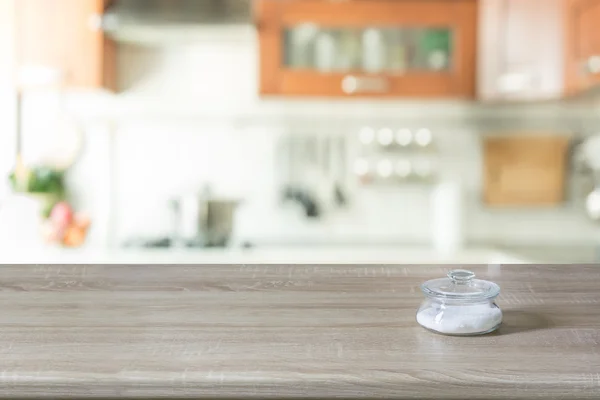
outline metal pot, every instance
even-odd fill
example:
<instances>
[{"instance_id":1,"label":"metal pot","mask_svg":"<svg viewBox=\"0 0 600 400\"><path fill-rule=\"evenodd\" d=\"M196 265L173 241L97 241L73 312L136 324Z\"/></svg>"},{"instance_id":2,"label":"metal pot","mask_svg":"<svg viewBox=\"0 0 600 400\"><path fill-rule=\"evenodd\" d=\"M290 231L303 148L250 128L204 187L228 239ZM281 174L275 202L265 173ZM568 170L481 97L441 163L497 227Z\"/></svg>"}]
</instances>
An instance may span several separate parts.
<instances>
[{"instance_id":1,"label":"metal pot","mask_svg":"<svg viewBox=\"0 0 600 400\"><path fill-rule=\"evenodd\" d=\"M600 187L596 187L587 197L586 202L586 206L588 215L592 220L596 222L600 222Z\"/></svg>"},{"instance_id":2,"label":"metal pot","mask_svg":"<svg viewBox=\"0 0 600 400\"><path fill-rule=\"evenodd\" d=\"M592 175L594 179L594 188L588 195L586 199L586 210L588 215L592 220L596 222L600 222L600 170L596 169L592 171Z\"/></svg>"},{"instance_id":3,"label":"metal pot","mask_svg":"<svg viewBox=\"0 0 600 400\"><path fill-rule=\"evenodd\" d=\"M172 207L175 219L175 240L183 244L188 244L201 245L207 247L223 247L227 246L233 230L235 211L239 205L239 201L232 199L215 198L205 194L203 195L187 195L172 200Z\"/></svg>"}]
</instances>

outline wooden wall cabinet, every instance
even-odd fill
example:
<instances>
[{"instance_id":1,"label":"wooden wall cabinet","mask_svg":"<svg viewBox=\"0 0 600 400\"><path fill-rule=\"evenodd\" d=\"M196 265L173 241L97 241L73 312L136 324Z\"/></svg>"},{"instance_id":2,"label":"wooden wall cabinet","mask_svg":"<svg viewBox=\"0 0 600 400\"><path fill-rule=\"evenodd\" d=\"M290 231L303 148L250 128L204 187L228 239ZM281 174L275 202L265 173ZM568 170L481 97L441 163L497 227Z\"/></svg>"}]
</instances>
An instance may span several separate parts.
<instances>
[{"instance_id":1,"label":"wooden wall cabinet","mask_svg":"<svg viewBox=\"0 0 600 400\"><path fill-rule=\"evenodd\" d=\"M600 0L480 0L479 15L478 74L478 98L482 100L540 100L557 99L585 92L600 83Z\"/></svg>"},{"instance_id":2,"label":"wooden wall cabinet","mask_svg":"<svg viewBox=\"0 0 600 400\"><path fill-rule=\"evenodd\" d=\"M564 14L565 32L565 46L567 50L566 57L565 80L568 94L574 94L588 90L600 83L600 0L567 0Z\"/></svg>"},{"instance_id":3,"label":"wooden wall cabinet","mask_svg":"<svg viewBox=\"0 0 600 400\"><path fill-rule=\"evenodd\" d=\"M350 0L344 1L322 0L256 0L256 11L260 43L260 94L265 95L348 97L360 96L432 98L437 97L459 97L472 98L475 94L477 0Z\"/></svg>"},{"instance_id":4,"label":"wooden wall cabinet","mask_svg":"<svg viewBox=\"0 0 600 400\"><path fill-rule=\"evenodd\" d=\"M106 38L101 28L101 17L109 0L15 0L15 13L17 76L20 86L26 87L46 84L48 80L56 80L56 75L60 76L61 84L68 88L103 88L114 90L116 85L115 61L116 49L115 43Z\"/></svg>"},{"instance_id":5,"label":"wooden wall cabinet","mask_svg":"<svg viewBox=\"0 0 600 400\"><path fill-rule=\"evenodd\" d=\"M478 73L478 98L482 100L544 100L562 97L564 91L563 0L480 0L479 16Z\"/></svg>"}]
</instances>

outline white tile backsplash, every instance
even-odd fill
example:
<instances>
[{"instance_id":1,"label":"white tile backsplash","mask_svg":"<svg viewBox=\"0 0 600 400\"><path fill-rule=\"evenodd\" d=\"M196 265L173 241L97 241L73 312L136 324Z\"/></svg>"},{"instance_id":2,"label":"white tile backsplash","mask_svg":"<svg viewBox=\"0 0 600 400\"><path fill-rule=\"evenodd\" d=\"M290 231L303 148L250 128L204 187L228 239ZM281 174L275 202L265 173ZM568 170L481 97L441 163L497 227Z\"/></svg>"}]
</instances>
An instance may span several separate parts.
<instances>
[{"instance_id":1,"label":"white tile backsplash","mask_svg":"<svg viewBox=\"0 0 600 400\"><path fill-rule=\"evenodd\" d=\"M274 134L265 130L239 131L227 125L152 125L140 123L121 125L115 135L116 146L115 163L118 174L115 190L118 205L117 230L119 238L144 231L150 234L164 233L171 228L170 221L169 200L177 195L201 190L206 185L210 185L215 195L247 200L246 208L252 206L255 200L269 202L273 192L273 152Z\"/></svg>"},{"instance_id":2,"label":"white tile backsplash","mask_svg":"<svg viewBox=\"0 0 600 400\"><path fill-rule=\"evenodd\" d=\"M566 110L562 106L540 105L521 112L518 106L504 106L498 109L455 101L432 102L386 101L261 100L257 95L257 49L254 35L246 35L233 40L159 49L122 44L119 55L119 74L123 92L118 95L71 93L66 100L67 108L79 117L85 129L85 148L69 177L76 204L94 216L91 243L102 246L117 243L133 234L150 236L167 233L171 228L168 200L175 194L197 189L207 182L213 184L218 192L245 199L238 215L236 234L239 239L248 237L285 241L291 238L387 241L429 242L431 238L430 189L418 186L353 191L349 208L330 213L320 222L307 221L280 204L277 184L276 137L289 131L317 129L339 134L354 134L362 124L399 127L430 127L436 136L441 155L444 180L459 180L465 190L465 236L472 241L515 241L550 242L591 240L596 231L586 220L581 210L570 206L552 210L489 211L480 203L481 167L480 133L487 130L487 124L474 120L475 111L505 126L509 120L537 127L558 126L569 129L572 121L588 114L578 106L568 108L569 117L559 118L557 112ZM34 137L43 133L43 120L52 116L54 100L29 101L25 109L27 146L32 153L41 142ZM0 173L3 177L13 163L12 97L3 95L1 102L4 118L0 140Z\"/></svg>"}]
</instances>

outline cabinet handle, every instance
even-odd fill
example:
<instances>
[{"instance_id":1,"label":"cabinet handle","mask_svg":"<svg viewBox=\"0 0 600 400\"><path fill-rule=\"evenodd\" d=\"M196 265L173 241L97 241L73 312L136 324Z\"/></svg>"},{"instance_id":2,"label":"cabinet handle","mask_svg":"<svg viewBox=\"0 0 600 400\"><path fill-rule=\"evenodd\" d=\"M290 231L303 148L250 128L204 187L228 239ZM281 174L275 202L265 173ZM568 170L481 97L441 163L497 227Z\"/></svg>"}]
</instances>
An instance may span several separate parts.
<instances>
[{"instance_id":1,"label":"cabinet handle","mask_svg":"<svg viewBox=\"0 0 600 400\"><path fill-rule=\"evenodd\" d=\"M592 74L596 74L600 73L600 55L596 55L589 57L586 64L588 72Z\"/></svg>"},{"instance_id":2,"label":"cabinet handle","mask_svg":"<svg viewBox=\"0 0 600 400\"><path fill-rule=\"evenodd\" d=\"M390 89L386 79L379 77L358 77L350 75L343 78L341 86L344 93L348 94L367 93L385 93Z\"/></svg>"}]
</instances>

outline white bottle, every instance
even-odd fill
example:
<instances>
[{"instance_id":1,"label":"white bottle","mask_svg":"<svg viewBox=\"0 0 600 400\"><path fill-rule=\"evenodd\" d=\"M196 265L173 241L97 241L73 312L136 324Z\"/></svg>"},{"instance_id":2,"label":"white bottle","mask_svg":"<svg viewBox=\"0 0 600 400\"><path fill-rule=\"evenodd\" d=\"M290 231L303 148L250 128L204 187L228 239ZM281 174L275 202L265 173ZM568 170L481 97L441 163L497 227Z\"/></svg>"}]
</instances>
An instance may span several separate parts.
<instances>
[{"instance_id":1,"label":"white bottle","mask_svg":"<svg viewBox=\"0 0 600 400\"><path fill-rule=\"evenodd\" d=\"M325 72L330 72L335 68L336 56L336 45L335 40L332 34L324 32L319 34L316 42L315 51L315 59L316 65L318 70Z\"/></svg>"},{"instance_id":2,"label":"white bottle","mask_svg":"<svg viewBox=\"0 0 600 400\"><path fill-rule=\"evenodd\" d=\"M363 67L366 72L375 73L381 72L385 66L385 48L382 33L377 29L367 29L363 34Z\"/></svg>"},{"instance_id":3,"label":"white bottle","mask_svg":"<svg viewBox=\"0 0 600 400\"><path fill-rule=\"evenodd\" d=\"M461 186L456 182L442 182L435 187L432 193L431 201L432 219L432 232L433 244L436 251L442 254L454 254L462 248L463 244L463 195Z\"/></svg>"}]
</instances>

